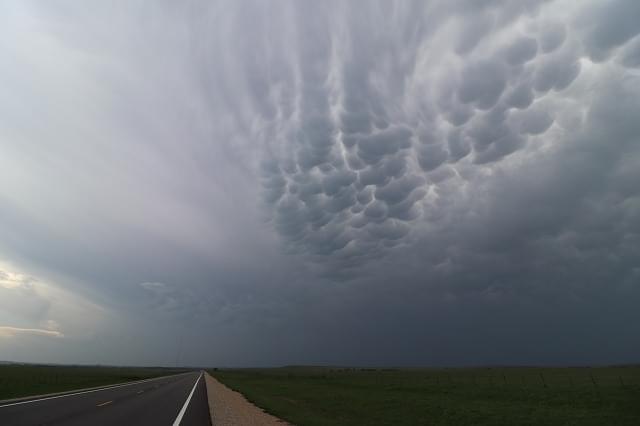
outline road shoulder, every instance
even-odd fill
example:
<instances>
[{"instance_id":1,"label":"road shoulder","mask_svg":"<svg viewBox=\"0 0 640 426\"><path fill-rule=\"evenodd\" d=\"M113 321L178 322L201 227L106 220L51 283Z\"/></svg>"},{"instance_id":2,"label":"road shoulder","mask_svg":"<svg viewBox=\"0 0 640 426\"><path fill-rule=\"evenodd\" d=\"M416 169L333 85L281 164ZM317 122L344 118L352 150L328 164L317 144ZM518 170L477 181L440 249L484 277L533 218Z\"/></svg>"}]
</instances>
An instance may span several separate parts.
<instances>
[{"instance_id":1,"label":"road shoulder","mask_svg":"<svg viewBox=\"0 0 640 426\"><path fill-rule=\"evenodd\" d=\"M265 412L260 408L251 403L240 393L232 390L224 385L207 373L205 373L205 381L207 389L211 419L212 424L218 426L285 426L289 423Z\"/></svg>"}]
</instances>

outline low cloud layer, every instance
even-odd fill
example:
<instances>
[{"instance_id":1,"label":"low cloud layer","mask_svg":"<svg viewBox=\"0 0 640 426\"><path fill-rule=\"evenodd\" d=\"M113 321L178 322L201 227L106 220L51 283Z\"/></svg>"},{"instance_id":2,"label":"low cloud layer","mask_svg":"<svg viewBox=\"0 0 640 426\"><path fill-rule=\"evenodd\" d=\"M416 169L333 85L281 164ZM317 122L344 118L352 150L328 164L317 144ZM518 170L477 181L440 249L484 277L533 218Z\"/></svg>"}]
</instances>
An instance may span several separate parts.
<instances>
[{"instance_id":1,"label":"low cloud layer","mask_svg":"<svg viewBox=\"0 0 640 426\"><path fill-rule=\"evenodd\" d=\"M638 329L640 218L640 10L636 1L433 1L327 2L190 2L183 4L132 2L91 7L70 3L17 2L1 6L0 72L8 92L0 101L0 260L10 265L0 271L0 326L4 329L43 329L52 320L65 336L66 346L42 343L32 336L10 355L19 358L34 348L43 348L41 360L156 364L261 365L296 363L442 365L550 363L554 364L631 362L639 350ZM99 312L98 319L81 328L72 324L88 310ZM54 290L35 292L36 281Z\"/></svg>"}]
</instances>

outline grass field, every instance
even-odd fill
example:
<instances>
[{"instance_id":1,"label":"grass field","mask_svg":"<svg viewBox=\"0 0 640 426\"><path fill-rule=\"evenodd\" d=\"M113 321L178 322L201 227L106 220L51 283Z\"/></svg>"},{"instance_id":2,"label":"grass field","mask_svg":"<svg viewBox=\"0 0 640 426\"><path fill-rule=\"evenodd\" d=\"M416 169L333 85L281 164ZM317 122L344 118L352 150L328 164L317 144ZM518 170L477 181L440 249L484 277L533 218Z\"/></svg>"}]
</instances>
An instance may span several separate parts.
<instances>
[{"instance_id":1,"label":"grass field","mask_svg":"<svg viewBox=\"0 0 640 426\"><path fill-rule=\"evenodd\" d=\"M0 365L0 400L24 396L37 395L71 390L137 380L166 375L184 371L180 370L159 368L102 367L19 365Z\"/></svg>"},{"instance_id":2,"label":"grass field","mask_svg":"<svg viewBox=\"0 0 640 426\"><path fill-rule=\"evenodd\" d=\"M243 393L248 399L267 411L296 425L563 425L640 425L640 367L624 367L580 368L488 368L466 369L352 369L292 367L276 369L242 369L209 371L217 378L228 386Z\"/></svg>"}]
</instances>

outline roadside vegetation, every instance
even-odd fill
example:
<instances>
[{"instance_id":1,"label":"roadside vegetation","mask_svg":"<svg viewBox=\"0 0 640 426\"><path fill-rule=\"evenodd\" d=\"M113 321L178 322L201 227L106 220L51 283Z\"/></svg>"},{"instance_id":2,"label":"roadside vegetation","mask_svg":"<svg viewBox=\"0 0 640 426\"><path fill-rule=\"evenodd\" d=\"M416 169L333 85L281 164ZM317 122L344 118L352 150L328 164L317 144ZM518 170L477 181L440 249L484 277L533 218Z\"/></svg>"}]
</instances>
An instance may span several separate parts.
<instances>
[{"instance_id":1,"label":"roadside vegetation","mask_svg":"<svg viewBox=\"0 0 640 426\"><path fill-rule=\"evenodd\" d=\"M35 395L66 391L138 380L178 373L185 370L161 368L108 367L92 366L55 366L11 364L7 365L0 365L0 400Z\"/></svg>"},{"instance_id":2,"label":"roadside vegetation","mask_svg":"<svg viewBox=\"0 0 640 426\"><path fill-rule=\"evenodd\" d=\"M628 425L640 425L640 366L579 368L484 368L462 369L371 369L292 367L272 369L237 369L213 370L209 372L226 385L244 394L249 400L270 413L299 426L332 425Z\"/></svg>"}]
</instances>

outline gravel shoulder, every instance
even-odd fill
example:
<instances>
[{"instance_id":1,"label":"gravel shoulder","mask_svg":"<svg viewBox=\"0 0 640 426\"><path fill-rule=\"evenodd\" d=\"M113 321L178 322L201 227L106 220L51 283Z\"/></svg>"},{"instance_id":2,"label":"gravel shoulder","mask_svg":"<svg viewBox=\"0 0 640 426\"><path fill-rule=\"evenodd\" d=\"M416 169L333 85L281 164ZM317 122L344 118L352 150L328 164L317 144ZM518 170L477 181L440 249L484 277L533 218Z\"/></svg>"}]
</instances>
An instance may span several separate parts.
<instances>
[{"instance_id":1,"label":"gravel shoulder","mask_svg":"<svg viewBox=\"0 0 640 426\"><path fill-rule=\"evenodd\" d=\"M232 390L221 383L207 373L205 373L205 377L212 425L217 426L286 426L288 423L276 417L265 412L261 409L251 403L240 393Z\"/></svg>"}]
</instances>

